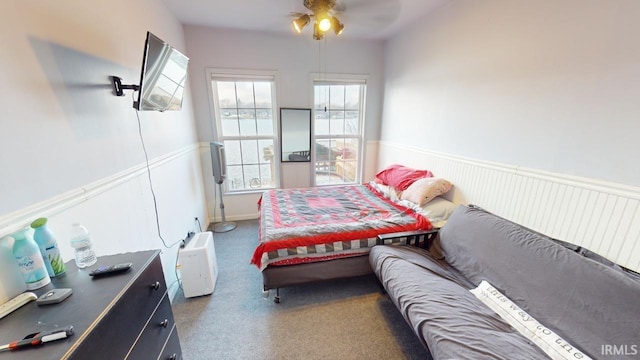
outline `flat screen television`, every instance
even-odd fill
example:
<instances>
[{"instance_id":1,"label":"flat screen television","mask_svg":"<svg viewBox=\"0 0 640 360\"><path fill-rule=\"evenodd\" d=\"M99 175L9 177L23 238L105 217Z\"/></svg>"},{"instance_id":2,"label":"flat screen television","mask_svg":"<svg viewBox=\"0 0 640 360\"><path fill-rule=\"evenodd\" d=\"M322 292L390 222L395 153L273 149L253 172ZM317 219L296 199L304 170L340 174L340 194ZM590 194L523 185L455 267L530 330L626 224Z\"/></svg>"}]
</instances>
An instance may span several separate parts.
<instances>
[{"instance_id":1,"label":"flat screen television","mask_svg":"<svg viewBox=\"0 0 640 360\"><path fill-rule=\"evenodd\" d=\"M175 110L180 110L182 106L185 85L189 58L150 32L147 32L144 51L138 99L134 104L134 108L141 110L152 110L156 111Z\"/></svg>"},{"instance_id":2,"label":"flat screen television","mask_svg":"<svg viewBox=\"0 0 640 360\"><path fill-rule=\"evenodd\" d=\"M140 85L123 85L120 77L112 76L115 95L124 96L124 89L138 91L137 100L134 100L133 107L138 110L162 111L171 110L180 110L182 106L189 58L150 32L147 32L143 57Z\"/></svg>"}]
</instances>

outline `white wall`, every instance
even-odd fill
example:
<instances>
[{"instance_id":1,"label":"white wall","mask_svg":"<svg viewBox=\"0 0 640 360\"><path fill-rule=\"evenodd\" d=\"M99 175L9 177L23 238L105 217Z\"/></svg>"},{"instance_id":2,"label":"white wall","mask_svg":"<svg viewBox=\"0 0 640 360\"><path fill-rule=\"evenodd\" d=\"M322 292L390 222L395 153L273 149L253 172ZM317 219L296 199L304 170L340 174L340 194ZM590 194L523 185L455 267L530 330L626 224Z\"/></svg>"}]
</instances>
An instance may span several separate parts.
<instances>
[{"instance_id":1,"label":"white wall","mask_svg":"<svg viewBox=\"0 0 640 360\"><path fill-rule=\"evenodd\" d=\"M640 148L637 138L640 133L640 46L638 41L640 2L632 0L602 1L598 0L532 1L485 0L479 1L452 1L387 43L385 49L385 102L381 140L462 156L633 185L640 185L640 169L629 162L640 157Z\"/></svg>"},{"instance_id":2,"label":"white wall","mask_svg":"<svg viewBox=\"0 0 640 360\"><path fill-rule=\"evenodd\" d=\"M400 162L415 167L432 169L436 175L450 179L455 186L449 197L458 203L471 202L497 214L549 235L584 246L632 269L640 270L640 169L635 164L640 155L637 138L640 133L640 43L636 37L640 32L640 2L625 0L510 1L506 0L463 1L453 0L385 44L385 79L383 116L378 167Z\"/></svg>"},{"instance_id":3,"label":"white wall","mask_svg":"<svg viewBox=\"0 0 640 360\"><path fill-rule=\"evenodd\" d=\"M73 257L68 238L71 222L78 221L86 225L92 233L98 255L164 247L157 236L153 204L147 179L137 122L130 91L123 97L113 96L109 75L119 75L127 83L138 83L146 31L150 31L186 53L183 28L160 0L130 1L91 1L68 0L63 2L11 1L4 3L0 18L0 43L4 53L0 58L0 106L3 112L0 136L0 170L2 182L0 201L0 238L40 216L50 217L49 225L58 236L63 257L68 260ZM205 227L208 215L204 206L203 189L191 96L188 90L183 110L178 112L140 112L141 127L152 168L152 176L157 198L162 234L168 242L174 242L194 228L194 217L200 217ZM175 280L174 267L176 248L163 252L163 261L168 284Z\"/></svg>"},{"instance_id":4,"label":"white wall","mask_svg":"<svg viewBox=\"0 0 640 360\"><path fill-rule=\"evenodd\" d=\"M277 97L279 107L311 108L312 102L311 73L369 74L367 86L367 100L365 112L365 140L377 140L379 136L382 102L382 72L383 46L381 41L367 40L351 40L328 35L325 41L315 41L307 30L301 34L276 34L195 26L186 26L185 31L192 75L191 80L194 98L194 110L197 121L198 139L202 142L201 151L207 191L207 201L210 215L218 205L215 199L213 179L209 172L210 160L207 146L216 136L211 114L205 72L205 68L217 68L269 70L278 72ZM225 215L230 219L257 218L256 202L260 194L236 195L225 196ZM311 172L310 163L284 163L280 168L283 187L302 187L311 185ZM365 160L365 175L375 167L376 154L367 152ZM215 209L218 220L220 211Z\"/></svg>"}]
</instances>

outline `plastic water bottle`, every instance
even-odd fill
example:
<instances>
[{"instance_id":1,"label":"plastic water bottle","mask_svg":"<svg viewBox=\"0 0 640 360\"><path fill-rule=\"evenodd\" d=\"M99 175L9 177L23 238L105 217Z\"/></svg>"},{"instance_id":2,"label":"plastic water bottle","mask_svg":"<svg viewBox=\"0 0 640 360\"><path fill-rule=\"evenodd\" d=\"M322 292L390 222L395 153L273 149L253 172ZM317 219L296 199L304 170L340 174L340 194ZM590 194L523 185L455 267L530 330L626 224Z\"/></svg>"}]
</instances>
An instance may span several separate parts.
<instances>
[{"instance_id":1,"label":"plastic water bottle","mask_svg":"<svg viewBox=\"0 0 640 360\"><path fill-rule=\"evenodd\" d=\"M85 227L78 223L74 223L72 226L70 242L75 251L75 263L78 268L84 268L95 264L97 261L96 255L92 248L92 245L88 231Z\"/></svg>"},{"instance_id":2,"label":"plastic water bottle","mask_svg":"<svg viewBox=\"0 0 640 360\"><path fill-rule=\"evenodd\" d=\"M38 245L46 266L49 276L54 277L64 274L66 270L65 264L61 257L57 242L55 237L48 227L46 218L39 218L31 223L31 226L34 230L33 238Z\"/></svg>"},{"instance_id":3,"label":"plastic water bottle","mask_svg":"<svg viewBox=\"0 0 640 360\"><path fill-rule=\"evenodd\" d=\"M14 238L8 236L0 239L0 304L4 303L26 290L26 286L20 269L13 253Z\"/></svg>"},{"instance_id":4,"label":"plastic water bottle","mask_svg":"<svg viewBox=\"0 0 640 360\"><path fill-rule=\"evenodd\" d=\"M42 255L38 246L28 232L31 228L25 228L11 235L14 239L13 253L16 260L21 271L28 291L38 289L50 283L50 278L46 269Z\"/></svg>"}]
</instances>

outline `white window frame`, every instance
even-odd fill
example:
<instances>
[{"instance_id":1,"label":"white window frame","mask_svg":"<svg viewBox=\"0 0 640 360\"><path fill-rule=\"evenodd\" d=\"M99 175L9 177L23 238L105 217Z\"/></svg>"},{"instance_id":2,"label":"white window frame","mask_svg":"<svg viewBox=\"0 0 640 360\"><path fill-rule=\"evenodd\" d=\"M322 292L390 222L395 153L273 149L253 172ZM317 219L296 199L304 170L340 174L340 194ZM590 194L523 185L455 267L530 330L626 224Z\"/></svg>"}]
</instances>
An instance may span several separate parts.
<instances>
[{"instance_id":1,"label":"white window frame","mask_svg":"<svg viewBox=\"0 0 640 360\"><path fill-rule=\"evenodd\" d=\"M317 73L316 73L310 74L311 91L310 102L312 110L312 116L311 137L312 155L311 159L312 165L310 171L313 186L333 186L338 184L317 185L316 180L316 156L315 111L315 85L319 83L336 84L358 84L363 86L363 90L361 94L361 109L359 119L359 127L360 131L358 135L359 144L357 173L355 181L356 184L361 183L363 177L365 152L364 134L365 130L366 108L366 97L367 87L369 80L369 75L360 74ZM336 139L336 136L331 137ZM354 136L347 136L351 138Z\"/></svg>"},{"instance_id":2,"label":"white window frame","mask_svg":"<svg viewBox=\"0 0 640 360\"><path fill-rule=\"evenodd\" d=\"M273 136L257 135L252 138L273 140L274 160L275 165L273 170L274 182L274 188L281 188L281 182L280 171L279 120L277 91L279 80L279 75L277 71L265 70L206 68L206 79L208 91L210 110L210 123L212 126L212 134L214 137L214 141L224 142L224 140L236 140L245 139L245 137L239 136L222 136L222 126L221 121L216 117L219 113L219 107L217 103L217 91L212 85L214 80L243 81L254 81L267 80L273 82L271 97L272 104L273 132ZM228 181L224 181L224 190L225 194L236 194L259 193L271 188L263 187L256 189L230 190Z\"/></svg>"}]
</instances>

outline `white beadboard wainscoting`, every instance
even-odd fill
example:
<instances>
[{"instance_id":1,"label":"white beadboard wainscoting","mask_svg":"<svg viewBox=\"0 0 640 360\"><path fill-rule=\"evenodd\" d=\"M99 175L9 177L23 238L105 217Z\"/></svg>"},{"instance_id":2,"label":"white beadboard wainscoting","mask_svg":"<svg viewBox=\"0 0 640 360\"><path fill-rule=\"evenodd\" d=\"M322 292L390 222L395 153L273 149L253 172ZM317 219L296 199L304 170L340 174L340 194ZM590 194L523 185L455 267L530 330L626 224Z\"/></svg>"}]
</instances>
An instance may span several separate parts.
<instances>
[{"instance_id":1,"label":"white beadboard wainscoting","mask_svg":"<svg viewBox=\"0 0 640 360\"><path fill-rule=\"evenodd\" d=\"M640 271L640 187L632 186L520 167L454 156L387 142L379 142L379 170L394 163L430 170L438 177L446 178L454 184L454 191L446 196L456 203L475 204L491 212L552 237L579 245L598 253L619 264L636 271Z\"/></svg>"}]
</instances>

